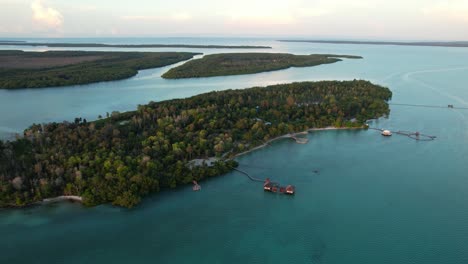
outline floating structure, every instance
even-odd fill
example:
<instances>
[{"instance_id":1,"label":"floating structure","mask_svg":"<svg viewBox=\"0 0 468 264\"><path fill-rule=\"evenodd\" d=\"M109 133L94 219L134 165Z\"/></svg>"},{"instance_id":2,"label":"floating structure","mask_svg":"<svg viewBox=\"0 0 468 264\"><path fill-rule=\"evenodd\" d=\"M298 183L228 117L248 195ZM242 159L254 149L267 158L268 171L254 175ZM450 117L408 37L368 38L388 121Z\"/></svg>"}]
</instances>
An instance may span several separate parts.
<instances>
[{"instance_id":1,"label":"floating structure","mask_svg":"<svg viewBox=\"0 0 468 264\"><path fill-rule=\"evenodd\" d=\"M294 195L295 193L295 186L291 185L287 185L286 187L280 186L280 184L275 182L273 182L268 178L267 177L264 181L258 178L253 177L246 172L236 168L232 168L232 169L241 173L245 175L252 181L259 182L263 182L263 187L264 191L276 193L281 193L285 194Z\"/></svg>"},{"instance_id":2,"label":"floating structure","mask_svg":"<svg viewBox=\"0 0 468 264\"><path fill-rule=\"evenodd\" d=\"M264 187L263 185L264 191L266 191L275 193L279 193L293 195L295 194L295 186L291 185L290 185L285 186L287 187L281 186L277 183L272 182L267 178L264 183Z\"/></svg>"},{"instance_id":3,"label":"floating structure","mask_svg":"<svg viewBox=\"0 0 468 264\"><path fill-rule=\"evenodd\" d=\"M384 130L380 133L384 136L392 136L392 132L389 130Z\"/></svg>"}]
</instances>

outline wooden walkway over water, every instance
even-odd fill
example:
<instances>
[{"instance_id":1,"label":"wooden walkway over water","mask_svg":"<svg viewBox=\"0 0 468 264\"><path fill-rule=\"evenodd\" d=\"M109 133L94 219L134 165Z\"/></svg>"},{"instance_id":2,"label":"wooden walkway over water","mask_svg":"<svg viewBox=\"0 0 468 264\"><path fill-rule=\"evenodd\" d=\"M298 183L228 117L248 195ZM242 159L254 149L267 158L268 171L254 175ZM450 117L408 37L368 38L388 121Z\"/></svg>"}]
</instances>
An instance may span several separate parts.
<instances>
[{"instance_id":1,"label":"wooden walkway over water","mask_svg":"<svg viewBox=\"0 0 468 264\"><path fill-rule=\"evenodd\" d=\"M262 179L256 178L250 175L246 172L236 168L233 168L233 170L234 170L241 173L242 174L246 175L251 181L260 182L265 182L265 179Z\"/></svg>"},{"instance_id":2,"label":"wooden walkway over water","mask_svg":"<svg viewBox=\"0 0 468 264\"><path fill-rule=\"evenodd\" d=\"M452 105L443 106L433 105L412 104L398 103L389 103L389 105L400 106L418 107L429 108L436 108L451 109L455 109L468 110L468 107L460 107Z\"/></svg>"},{"instance_id":3,"label":"wooden walkway over water","mask_svg":"<svg viewBox=\"0 0 468 264\"><path fill-rule=\"evenodd\" d=\"M416 132L406 131L392 131L392 133L409 137L410 138L419 141L431 141L436 139L436 136L434 136L423 134L417 131ZM368 129L374 130L378 131L382 133L385 130L383 129L369 127Z\"/></svg>"}]
</instances>

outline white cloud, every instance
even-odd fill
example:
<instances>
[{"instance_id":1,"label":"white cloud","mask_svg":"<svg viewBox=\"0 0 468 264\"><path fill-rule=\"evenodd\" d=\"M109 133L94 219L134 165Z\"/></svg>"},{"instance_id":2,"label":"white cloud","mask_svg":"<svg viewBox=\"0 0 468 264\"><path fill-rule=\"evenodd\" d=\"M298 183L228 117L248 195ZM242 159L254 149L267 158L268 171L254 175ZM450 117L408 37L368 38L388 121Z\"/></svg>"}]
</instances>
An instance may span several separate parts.
<instances>
[{"instance_id":1,"label":"white cloud","mask_svg":"<svg viewBox=\"0 0 468 264\"><path fill-rule=\"evenodd\" d=\"M63 24L64 19L61 13L57 10L50 7L46 7L43 2L42 0L34 0L31 4L31 8L33 12L33 19L37 22L41 24L50 28L54 28L56 29L60 28Z\"/></svg>"}]
</instances>

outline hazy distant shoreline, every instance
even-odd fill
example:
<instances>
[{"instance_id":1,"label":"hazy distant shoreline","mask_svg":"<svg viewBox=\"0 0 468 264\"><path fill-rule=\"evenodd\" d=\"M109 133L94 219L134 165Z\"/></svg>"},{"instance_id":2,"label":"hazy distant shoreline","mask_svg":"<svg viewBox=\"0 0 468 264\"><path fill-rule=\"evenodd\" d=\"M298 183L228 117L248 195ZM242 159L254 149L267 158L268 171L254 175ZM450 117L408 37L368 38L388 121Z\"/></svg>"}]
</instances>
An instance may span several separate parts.
<instances>
[{"instance_id":1,"label":"hazy distant shoreline","mask_svg":"<svg viewBox=\"0 0 468 264\"><path fill-rule=\"evenodd\" d=\"M215 49L270 49L273 47L265 46L260 46L238 45L203 45L181 44L113 44L91 43L45 43L35 42L13 41L0 40L0 45L5 46L9 45L20 46L38 46L51 47L68 48L66 47L76 48L80 47L85 48L192 48Z\"/></svg>"},{"instance_id":2,"label":"hazy distant shoreline","mask_svg":"<svg viewBox=\"0 0 468 264\"><path fill-rule=\"evenodd\" d=\"M341 41L337 40L277 40L280 42L294 42L317 43L340 44L346 44L369 45L387 45L410 46L423 46L444 47L468 47L468 41L464 41L442 42L403 42L381 41L353 41L345 40Z\"/></svg>"}]
</instances>

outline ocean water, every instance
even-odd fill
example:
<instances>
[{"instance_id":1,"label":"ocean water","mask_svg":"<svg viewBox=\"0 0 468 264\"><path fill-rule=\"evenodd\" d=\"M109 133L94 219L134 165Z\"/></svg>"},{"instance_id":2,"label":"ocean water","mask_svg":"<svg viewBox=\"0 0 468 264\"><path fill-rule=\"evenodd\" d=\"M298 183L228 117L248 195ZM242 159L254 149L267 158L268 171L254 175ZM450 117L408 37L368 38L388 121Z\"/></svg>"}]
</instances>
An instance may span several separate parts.
<instances>
[{"instance_id":1,"label":"ocean water","mask_svg":"<svg viewBox=\"0 0 468 264\"><path fill-rule=\"evenodd\" d=\"M0 210L0 263L331 263L394 263L449 264L468 263L468 109L429 108L392 105L390 118L371 121L371 126L396 130L409 130L437 136L436 141L419 142L400 135L384 138L376 131L319 131L308 134L309 143L305 145L283 140L239 158L240 168L259 178L269 177L284 184L296 184L296 195L291 197L262 192L262 186L235 172L202 182L202 192L192 192L190 185L149 197L137 208L128 210L105 205L87 209L77 204L62 203L17 210ZM361 55L364 60L347 60L334 64L308 68L293 68L275 72L238 76L177 80L163 80L159 76L170 67L142 71L135 77L127 80L72 87L35 90L0 91L0 129L5 137L33 123L67 120L80 116L92 119L105 112L130 110L149 101L186 97L213 90L237 89L260 85L310 80L365 79L387 86L393 91L392 103L423 104L427 105L468 107L468 48L458 48L282 43L266 39L131 39L128 43L167 43L272 45L270 52L288 52L297 54L326 53ZM193 50L206 53L231 52L235 50ZM85 40L89 42L123 43L119 40Z\"/></svg>"}]
</instances>

